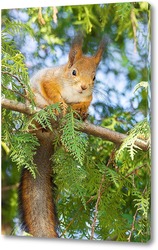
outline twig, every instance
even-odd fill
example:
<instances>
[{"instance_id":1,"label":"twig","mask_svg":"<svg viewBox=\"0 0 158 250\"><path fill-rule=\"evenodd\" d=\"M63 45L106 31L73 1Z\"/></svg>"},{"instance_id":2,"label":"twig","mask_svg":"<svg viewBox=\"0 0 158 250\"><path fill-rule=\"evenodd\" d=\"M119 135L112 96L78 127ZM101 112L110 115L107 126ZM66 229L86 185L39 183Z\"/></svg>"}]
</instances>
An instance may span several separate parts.
<instances>
[{"instance_id":1,"label":"twig","mask_svg":"<svg viewBox=\"0 0 158 250\"><path fill-rule=\"evenodd\" d=\"M95 207L95 212L93 221L91 227L91 234L90 239L91 241L94 237L94 235L96 224L98 212L98 207L101 199L102 187L103 183L105 180L105 174L103 174L100 185L98 191L98 196Z\"/></svg>"},{"instance_id":2,"label":"twig","mask_svg":"<svg viewBox=\"0 0 158 250\"><path fill-rule=\"evenodd\" d=\"M1 71L2 74L6 74L14 78L19 82L23 89L25 94L26 97L27 95L26 90L24 85L21 81L17 76L10 73L6 71Z\"/></svg>"},{"instance_id":3,"label":"twig","mask_svg":"<svg viewBox=\"0 0 158 250\"><path fill-rule=\"evenodd\" d=\"M125 178L129 177L130 175L135 174L138 170L142 168L146 165L148 164L144 164L142 165L141 165L132 170L132 171L125 176Z\"/></svg>"},{"instance_id":4,"label":"twig","mask_svg":"<svg viewBox=\"0 0 158 250\"><path fill-rule=\"evenodd\" d=\"M138 212L139 208L139 206L136 210L136 211L133 217L132 225L128 239L127 239L129 243L131 240L132 234L135 229L135 223Z\"/></svg>"},{"instance_id":5,"label":"twig","mask_svg":"<svg viewBox=\"0 0 158 250\"><path fill-rule=\"evenodd\" d=\"M28 95L24 95L19 92L15 90L9 89L5 86L2 84L1 86L5 89L14 93L17 94L25 99L29 99L28 100L30 99L26 96Z\"/></svg>"}]
</instances>

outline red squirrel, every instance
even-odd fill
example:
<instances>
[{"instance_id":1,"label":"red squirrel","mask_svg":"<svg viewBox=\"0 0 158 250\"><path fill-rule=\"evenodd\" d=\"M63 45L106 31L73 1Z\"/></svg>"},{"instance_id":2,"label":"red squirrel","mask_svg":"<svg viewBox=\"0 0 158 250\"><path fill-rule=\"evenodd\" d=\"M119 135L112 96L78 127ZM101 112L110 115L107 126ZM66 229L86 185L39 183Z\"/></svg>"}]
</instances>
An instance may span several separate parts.
<instances>
[{"instance_id":1,"label":"red squirrel","mask_svg":"<svg viewBox=\"0 0 158 250\"><path fill-rule=\"evenodd\" d=\"M70 105L80 114L83 119L85 119L90 104L92 100L93 86L97 67L101 59L105 46L105 39L102 40L96 53L94 56L85 56L82 52L82 35L77 35L74 39L69 54L68 62L65 65L49 68L42 69L33 76L31 80L31 87L35 97L35 102L38 107L43 108L48 105L53 104L58 102L64 105ZM27 169L23 169L20 185L19 192L20 209L21 211L24 229L26 231L35 237L45 237L54 238L58 237L57 230L57 220L56 218L54 198L52 186L52 163L50 159L54 152L52 143L53 141L53 136L51 132L44 132L37 130L36 135L39 141L40 145L37 149L34 159L38 171L35 180Z\"/></svg>"},{"instance_id":2,"label":"red squirrel","mask_svg":"<svg viewBox=\"0 0 158 250\"><path fill-rule=\"evenodd\" d=\"M87 56L83 55L82 50L82 37L83 36L79 35L74 38L69 54L68 62L63 65L55 67L42 69L33 76L31 80L31 87L35 96L35 102L38 107L42 108L50 104L53 104L59 102L65 106L65 104L71 104L72 108L79 112L82 117L86 115L89 107L92 100L92 95L97 66L100 62L105 45L105 39L103 39L95 55L93 56Z\"/></svg>"}]
</instances>

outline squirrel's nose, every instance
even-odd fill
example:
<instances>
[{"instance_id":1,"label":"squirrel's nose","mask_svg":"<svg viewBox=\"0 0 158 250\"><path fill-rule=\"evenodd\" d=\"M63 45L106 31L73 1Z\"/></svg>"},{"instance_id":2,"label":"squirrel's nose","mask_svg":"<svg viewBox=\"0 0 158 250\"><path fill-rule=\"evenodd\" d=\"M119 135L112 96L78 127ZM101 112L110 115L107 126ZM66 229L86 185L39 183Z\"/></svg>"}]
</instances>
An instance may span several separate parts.
<instances>
[{"instance_id":1,"label":"squirrel's nose","mask_svg":"<svg viewBox=\"0 0 158 250\"><path fill-rule=\"evenodd\" d=\"M81 85L82 90L86 90L88 88L84 85Z\"/></svg>"}]
</instances>

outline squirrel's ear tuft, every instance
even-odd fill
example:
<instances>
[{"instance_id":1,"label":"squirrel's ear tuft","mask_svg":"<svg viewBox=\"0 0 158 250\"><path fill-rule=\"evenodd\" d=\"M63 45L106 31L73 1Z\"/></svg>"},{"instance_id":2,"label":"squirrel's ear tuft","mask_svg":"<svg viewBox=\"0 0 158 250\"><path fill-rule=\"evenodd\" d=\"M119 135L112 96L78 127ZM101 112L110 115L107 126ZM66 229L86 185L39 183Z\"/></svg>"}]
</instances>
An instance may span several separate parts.
<instances>
[{"instance_id":1,"label":"squirrel's ear tuft","mask_svg":"<svg viewBox=\"0 0 158 250\"><path fill-rule=\"evenodd\" d=\"M69 61L68 63L70 69L72 65L78 60L82 57L82 50L83 36L81 32L79 33L74 37L71 48L69 54Z\"/></svg>"},{"instance_id":2,"label":"squirrel's ear tuft","mask_svg":"<svg viewBox=\"0 0 158 250\"><path fill-rule=\"evenodd\" d=\"M102 56L103 53L107 45L108 41L109 40L105 37L103 37L103 39L101 41L97 51L94 57L94 59L97 66L101 60Z\"/></svg>"}]
</instances>

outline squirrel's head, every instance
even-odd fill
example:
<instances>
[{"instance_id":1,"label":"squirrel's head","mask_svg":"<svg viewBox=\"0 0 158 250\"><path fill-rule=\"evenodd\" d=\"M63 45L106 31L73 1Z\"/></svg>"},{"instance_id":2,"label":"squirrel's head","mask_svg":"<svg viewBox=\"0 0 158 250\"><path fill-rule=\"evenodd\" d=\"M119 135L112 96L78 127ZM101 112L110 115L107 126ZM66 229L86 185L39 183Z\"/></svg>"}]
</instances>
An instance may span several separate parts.
<instances>
[{"instance_id":1,"label":"squirrel's head","mask_svg":"<svg viewBox=\"0 0 158 250\"><path fill-rule=\"evenodd\" d=\"M83 38L83 37L81 33L79 33L73 40L72 45L70 50L69 55L68 67L70 68L78 61L82 58L84 57L82 50ZM101 60L102 55L104 51L107 41L108 40L104 37L100 43L100 44L97 51L94 56L88 57L88 59L90 59L96 67L96 69L98 65Z\"/></svg>"},{"instance_id":2,"label":"squirrel's head","mask_svg":"<svg viewBox=\"0 0 158 250\"><path fill-rule=\"evenodd\" d=\"M81 34L78 34L74 39L69 53L69 57L66 69L67 79L69 79L69 83L71 82L72 86L78 91L78 93L84 94L86 96L91 95L94 83L96 72L97 67L100 61L101 61L102 55L104 51L106 43L106 39L104 37L101 41L97 51L94 55L95 56L87 56L83 55L82 48L82 46L83 38Z\"/></svg>"}]
</instances>

